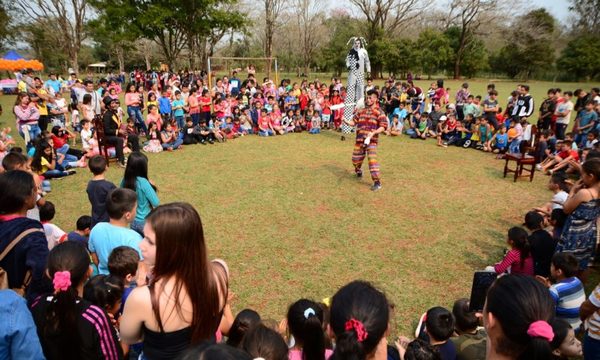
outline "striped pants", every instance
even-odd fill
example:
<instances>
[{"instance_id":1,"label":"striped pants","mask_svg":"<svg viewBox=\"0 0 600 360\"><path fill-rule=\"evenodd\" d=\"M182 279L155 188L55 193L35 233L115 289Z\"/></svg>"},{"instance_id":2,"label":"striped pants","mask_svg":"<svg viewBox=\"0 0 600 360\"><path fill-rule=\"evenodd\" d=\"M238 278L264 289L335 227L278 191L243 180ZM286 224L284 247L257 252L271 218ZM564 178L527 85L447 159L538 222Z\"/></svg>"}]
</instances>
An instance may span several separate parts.
<instances>
[{"instance_id":1,"label":"striped pants","mask_svg":"<svg viewBox=\"0 0 600 360\"><path fill-rule=\"evenodd\" d=\"M356 172L361 171L362 164L366 155L368 158L368 164L370 173L373 181L376 182L380 182L380 171L379 164L377 160L377 143L371 143L365 147L362 142L356 142L354 148L352 157L352 161Z\"/></svg>"}]
</instances>

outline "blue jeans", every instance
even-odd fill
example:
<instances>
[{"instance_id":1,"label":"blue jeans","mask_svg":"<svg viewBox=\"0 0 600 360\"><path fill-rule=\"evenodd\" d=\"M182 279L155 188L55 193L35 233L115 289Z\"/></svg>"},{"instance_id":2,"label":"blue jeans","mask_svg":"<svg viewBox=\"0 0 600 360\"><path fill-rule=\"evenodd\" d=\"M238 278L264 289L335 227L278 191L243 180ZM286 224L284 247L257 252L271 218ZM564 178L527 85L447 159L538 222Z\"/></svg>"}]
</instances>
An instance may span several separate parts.
<instances>
[{"instance_id":1,"label":"blue jeans","mask_svg":"<svg viewBox=\"0 0 600 360\"><path fill-rule=\"evenodd\" d=\"M584 360L600 360L600 340L593 339L586 333L583 340L583 344Z\"/></svg>"},{"instance_id":2,"label":"blue jeans","mask_svg":"<svg viewBox=\"0 0 600 360\"><path fill-rule=\"evenodd\" d=\"M26 144L28 150L32 147L33 147L32 142L34 139L38 137L41 133L41 129L38 124L34 124L30 125L27 125L19 126L19 135L25 139L25 135L24 131L28 131L23 127L27 126L29 127L28 134L29 132L30 142Z\"/></svg>"},{"instance_id":3,"label":"blue jeans","mask_svg":"<svg viewBox=\"0 0 600 360\"><path fill-rule=\"evenodd\" d=\"M49 170L42 174L46 179L57 178L68 176L68 173L65 171L57 169L53 169L55 170Z\"/></svg>"},{"instance_id":4,"label":"blue jeans","mask_svg":"<svg viewBox=\"0 0 600 360\"><path fill-rule=\"evenodd\" d=\"M512 140L509 146L509 153L520 153L520 146L521 140L515 139L513 140Z\"/></svg>"},{"instance_id":5,"label":"blue jeans","mask_svg":"<svg viewBox=\"0 0 600 360\"><path fill-rule=\"evenodd\" d=\"M310 128L312 129L308 132L311 134L318 134L320 133L320 129L318 128Z\"/></svg>"},{"instance_id":6,"label":"blue jeans","mask_svg":"<svg viewBox=\"0 0 600 360\"><path fill-rule=\"evenodd\" d=\"M177 140L167 143L163 143L162 145L163 149L167 150L167 149L171 148L172 149L177 149L183 144L183 140L178 138Z\"/></svg>"},{"instance_id":7,"label":"blue jeans","mask_svg":"<svg viewBox=\"0 0 600 360\"><path fill-rule=\"evenodd\" d=\"M261 136L266 137L270 136L274 136L274 134L272 130L268 129L269 130L259 130L259 131L258 135Z\"/></svg>"},{"instance_id":8,"label":"blue jeans","mask_svg":"<svg viewBox=\"0 0 600 360\"><path fill-rule=\"evenodd\" d=\"M129 116L129 117L133 119L137 127L141 128L144 133L147 133L147 128L145 122L144 122L141 110L139 106L128 106L127 108L127 112Z\"/></svg>"},{"instance_id":9,"label":"blue jeans","mask_svg":"<svg viewBox=\"0 0 600 360\"><path fill-rule=\"evenodd\" d=\"M179 130L183 129L184 125L184 117L182 116L176 116L175 118L177 126Z\"/></svg>"}]
</instances>

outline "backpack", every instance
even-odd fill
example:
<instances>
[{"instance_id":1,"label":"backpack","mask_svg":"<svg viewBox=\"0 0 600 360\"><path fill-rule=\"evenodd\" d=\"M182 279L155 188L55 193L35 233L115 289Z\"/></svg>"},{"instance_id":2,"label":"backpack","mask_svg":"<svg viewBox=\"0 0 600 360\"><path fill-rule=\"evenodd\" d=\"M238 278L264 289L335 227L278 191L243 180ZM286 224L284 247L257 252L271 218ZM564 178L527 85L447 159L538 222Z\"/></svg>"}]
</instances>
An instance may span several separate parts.
<instances>
[{"instance_id":1,"label":"backpack","mask_svg":"<svg viewBox=\"0 0 600 360\"><path fill-rule=\"evenodd\" d=\"M9 244L0 255L0 261L2 261L15 246L24 238L28 235L38 231L43 233L43 229L33 228L32 229L28 229L22 232L11 242ZM0 267L0 290L9 288L7 271ZM26 288L31 280L31 276L29 272L27 272L21 288L17 289L12 289L23 296Z\"/></svg>"}]
</instances>

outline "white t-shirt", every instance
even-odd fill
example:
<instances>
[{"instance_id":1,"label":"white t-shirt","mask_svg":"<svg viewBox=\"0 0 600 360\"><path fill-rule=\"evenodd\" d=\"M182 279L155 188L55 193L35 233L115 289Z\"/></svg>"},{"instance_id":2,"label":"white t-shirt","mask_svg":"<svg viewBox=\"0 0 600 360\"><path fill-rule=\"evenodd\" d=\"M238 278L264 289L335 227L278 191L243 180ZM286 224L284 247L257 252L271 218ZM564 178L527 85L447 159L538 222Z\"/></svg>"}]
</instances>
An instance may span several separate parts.
<instances>
[{"instance_id":1,"label":"white t-shirt","mask_svg":"<svg viewBox=\"0 0 600 360\"><path fill-rule=\"evenodd\" d=\"M552 198L552 210L561 209L563 208L563 205L566 201L568 197L568 193L564 191L559 191L559 192L555 194Z\"/></svg>"},{"instance_id":2,"label":"white t-shirt","mask_svg":"<svg viewBox=\"0 0 600 360\"><path fill-rule=\"evenodd\" d=\"M90 142L89 142L92 137L92 132L90 128L90 130L82 129L80 134L81 136L83 150L90 150L92 146L91 146Z\"/></svg>"},{"instance_id":3,"label":"white t-shirt","mask_svg":"<svg viewBox=\"0 0 600 360\"><path fill-rule=\"evenodd\" d=\"M598 144L598 139L591 140L593 141L586 140L585 147L583 148L588 149L592 149L597 142Z\"/></svg>"},{"instance_id":4,"label":"white t-shirt","mask_svg":"<svg viewBox=\"0 0 600 360\"><path fill-rule=\"evenodd\" d=\"M556 114L563 113L567 113L567 116L563 117L558 116L557 119L556 123L565 124L569 124L571 116L571 113L574 107L574 105L571 101L567 101L558 105L555 111Z\"/></svg>"},{"instance_id":5,"label":"white t-shirt","mask_svg":"<svg viewBox=\"0 0 600 360\"><path fill-rule=\"evenodd\" d=\"M53 224L49 223L44 223L43 226L47 241L48 241L48 247L51 251L53 247L63 241L67 239L67 234L61 229L57 226Z\"/></svg>"}]
</instances>

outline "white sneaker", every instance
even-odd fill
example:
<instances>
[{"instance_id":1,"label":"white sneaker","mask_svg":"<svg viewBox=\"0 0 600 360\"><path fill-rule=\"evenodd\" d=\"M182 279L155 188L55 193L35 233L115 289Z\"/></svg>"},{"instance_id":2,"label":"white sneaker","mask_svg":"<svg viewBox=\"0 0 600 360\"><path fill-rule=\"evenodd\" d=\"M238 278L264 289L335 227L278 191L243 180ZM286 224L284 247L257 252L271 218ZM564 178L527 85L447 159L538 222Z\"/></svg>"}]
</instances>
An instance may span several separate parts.
<instances>
[{"instance_id":1,"label":"white sneaker","mask_svg":"<svg viewBox=\"0 0 600 360\"><path fill-rule=\"evenodd\" d=\"M541 171L542 170L542 166L540 164L536 164L536 170Z\"/></svg>"}]
</instances>

